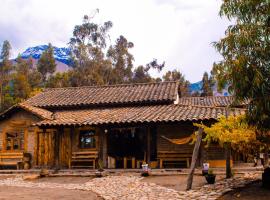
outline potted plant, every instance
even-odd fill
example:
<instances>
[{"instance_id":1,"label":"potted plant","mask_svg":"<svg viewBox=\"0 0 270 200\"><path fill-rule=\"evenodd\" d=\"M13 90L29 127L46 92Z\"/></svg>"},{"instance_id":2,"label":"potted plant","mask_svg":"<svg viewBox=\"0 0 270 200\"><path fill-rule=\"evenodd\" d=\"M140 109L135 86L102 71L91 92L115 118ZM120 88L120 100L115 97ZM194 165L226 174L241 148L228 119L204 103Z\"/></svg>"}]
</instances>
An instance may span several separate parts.
<instances>
[{"instance_id":1,"label":"potted plant","mask_svg":"<svg viewBox=\"0 0 270 200\"><path fill-rule=\"evenodd\" d=\"M143 162L142 167L142 169L141 176L145 177L149 176L149 170L150 170L147 163L145 162Z\"/></svg>"},{"instance_id":2,"label":"potted plant","mask_svg":"<svg viewBox=\"0 0 270 200\"><path fill-rule=\"evenodd\" d=\"M216 175L214 174L212 169L209 169L207 174L205 176L206 179L208 184L214 184L215 182Z\"/></svg>"}]
</instances>

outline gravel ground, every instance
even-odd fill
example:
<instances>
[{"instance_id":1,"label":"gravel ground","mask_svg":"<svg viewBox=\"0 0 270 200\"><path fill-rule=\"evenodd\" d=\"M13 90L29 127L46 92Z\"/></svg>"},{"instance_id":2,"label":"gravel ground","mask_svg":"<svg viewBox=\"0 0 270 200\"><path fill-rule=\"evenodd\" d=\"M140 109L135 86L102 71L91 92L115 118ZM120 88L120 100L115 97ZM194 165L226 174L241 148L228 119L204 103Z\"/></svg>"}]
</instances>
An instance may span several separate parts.
<instances>
[{"instance_id":1,"label":"gravel ground","mask_svg":"<svg viewBox=\"0 0 270 200\"><path fill-rule=\"evenodd\" d=\"M11 177L7 176L3 177L0 176L0 199L11 199L15 200L24 199L68 199L66 200L74 199L78 200L87 199L99 200L102 198L108 200L187 200L191 199L196 200L213 200L218 198L228 191L229 193L225 195L223 200L233 200L233 195L226 197L231 193L235 192L234 188L245 187L245 185L257 180L260 174L255 174L251 173L230 179L226 179L221 175L217 176L216 184L212 185L207 185L203 176L194 176L193 186L193 190L185 191L187 175L153 176L145 178L140 177L138 174L127 174L106 176L102 178L80 177L51 177L47 178L33 179L37 175L31 176L20 175ZM253 190L254 196L256 193L256 189Z\"/></svg>"},{"instance_id":2,"label":"gravel ground","mask_svg":"<svg viewBox=\"0 0 270 200\"><path fill-rule=\"evenodd\" d=\"M145 178L142 180L143 182L156 183L156 184L179 191L185 191L186 187L186 183L187 177L186 175L176 175L174 176L152 176ZM206 182L205 177L201 176L194 176L193 179L193 183L192 188L195 188L206 184ZM223 179L225 177L223 176L216 176L217 180Z\"/></svg>"}]
</instances>

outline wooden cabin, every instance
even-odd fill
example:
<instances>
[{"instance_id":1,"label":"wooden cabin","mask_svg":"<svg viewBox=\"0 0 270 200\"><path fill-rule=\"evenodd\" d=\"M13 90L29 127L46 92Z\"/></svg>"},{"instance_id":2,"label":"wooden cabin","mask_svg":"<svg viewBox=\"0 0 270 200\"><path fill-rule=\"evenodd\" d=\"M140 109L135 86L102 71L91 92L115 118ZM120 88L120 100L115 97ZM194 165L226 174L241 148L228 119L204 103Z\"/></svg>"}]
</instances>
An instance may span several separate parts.
<instances>
[{"instance_id":1,"label":"wooden cabin","mask_svg":"<svg viewBox=\"0 0 270 200\"><path fill-rule=\"evenodd\" d=\"M35 168L45 167L50 168L94 168L102 166L106 168L140 168L143 162L147 162L153 168L162 168L189 167L193 149L188 139L197 129L193 126L194 122L214 123L220 115L225 115L227 106L232 105L233 97L179 97L179 82L161 82L159 83L149 83L105 86L58 88L47 89L43 92L7 110L0 115L0 167ZM216 166L224 164L224 150L216 145L206 148L202 148L200 162L209 162ZM242 115L245 111L243 103L230 110L231 115ZM175 139L188 142L181 144L174 144Z\"/></svg>"}]
</instances>

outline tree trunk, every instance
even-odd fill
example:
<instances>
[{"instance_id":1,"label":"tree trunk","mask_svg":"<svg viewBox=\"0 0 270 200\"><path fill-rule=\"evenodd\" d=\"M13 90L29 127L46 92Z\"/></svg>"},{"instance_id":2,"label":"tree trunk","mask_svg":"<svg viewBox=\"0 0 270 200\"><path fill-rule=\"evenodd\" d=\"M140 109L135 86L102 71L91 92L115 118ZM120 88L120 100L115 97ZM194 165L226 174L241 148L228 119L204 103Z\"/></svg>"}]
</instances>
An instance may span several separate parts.
<instances>
[{"instance_id":1,"label":"tree trunk","mask_svg":"<svg viewBox=\"0 0 270 200\"><path fill-rule=\"evenodd\" d=\"M231 156L231 145L230 143L226 143L225 145L226 155L226 178L231 178L232 175L231 170L231 162L230 164Z\"/></svg>"},{"instance_id":2,"label":"tree trunk","mask_svg":"<svg viewBox=\"0 0 270 200\"><path fill-rule=\"evenodd\" d=\"M202 139L202 135L203 129L201 128L199 128L198 133L196 138L196 142L193 150L192 160L190 170L188 175L187 184L186 190L190 190L192 188L193 176L195 169L196 164L199 156L199 152L200 146Z\"/></svg>"}]
</instances>

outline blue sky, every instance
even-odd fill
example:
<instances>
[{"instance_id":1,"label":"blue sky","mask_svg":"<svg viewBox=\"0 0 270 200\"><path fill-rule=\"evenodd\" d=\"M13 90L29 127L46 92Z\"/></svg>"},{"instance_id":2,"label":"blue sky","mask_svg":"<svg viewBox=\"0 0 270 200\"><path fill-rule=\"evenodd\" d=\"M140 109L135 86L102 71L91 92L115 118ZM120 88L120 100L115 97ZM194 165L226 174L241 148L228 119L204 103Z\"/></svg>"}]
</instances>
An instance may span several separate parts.
<instances>
[{"instance_id":1,"label":"blue sky","mask_svg":"<svg viewBox=\"0 0 270 200\"><path fill-rule=\"evenodd\" d=\"M224 32L229 24L228 20L220 18L218 14L221 0L113 0L115 1L107 0L0 0L0 43L6 39L11 42L13 55L14 57L28 47L37 45L46 44L50 42L55 46L62 47L66 46L72 34L74 26L81 23L83 15L88 14L92 14L95 9L99 8L99 13L95 18L96 22L100 22L111 20L114 25L111 31L111 40L113 43L119 35L124 35L127 39L135 44L132 52L135 58L135 66L148 63L155 57L161 62L166 61L166 67L163 71L177 69L181 71L187 79L193 82L201 80L203 72L211 70L213 62L222 59L213 47L211 43L218 40L224 36ZM151 72L156 76L162 76L155 72Z\"/></svg>"}]
</instances>

